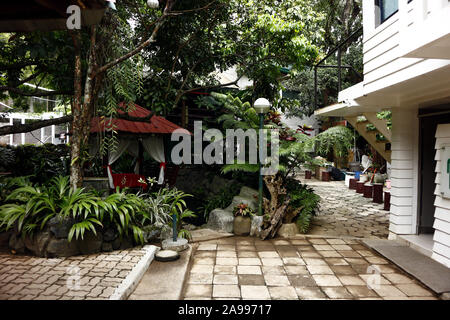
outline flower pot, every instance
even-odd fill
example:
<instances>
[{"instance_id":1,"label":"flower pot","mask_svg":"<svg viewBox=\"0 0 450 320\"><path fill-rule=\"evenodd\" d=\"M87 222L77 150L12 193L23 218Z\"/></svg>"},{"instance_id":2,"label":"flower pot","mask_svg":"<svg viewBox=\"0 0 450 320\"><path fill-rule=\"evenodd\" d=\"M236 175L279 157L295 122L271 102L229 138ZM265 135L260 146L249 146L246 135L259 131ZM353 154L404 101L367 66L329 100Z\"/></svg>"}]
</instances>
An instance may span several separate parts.
<instances>
[{"instance_id":1,"label":"flower pot","mask_svg":"<svg viewBox=\"0 0 450 320\"><path fill-rule=\"evenodd\" d=\"M367 182L369 178L368 177L367 175L363 174L361 175L360 176L360 180L358 181L363 182Z\"/></svg>"},{"instance_id":2,"label":"flower pot","mask_svg":"<svg viewBox=\"0 0 450 320\"><path fill-rule=\"evenodd\" d=\"M251 226L251 219L252 218L248 217L236 216L233 223L234 229L234 234L238 236L245 236L250 234Z\"/></svg>"}]
</instances>

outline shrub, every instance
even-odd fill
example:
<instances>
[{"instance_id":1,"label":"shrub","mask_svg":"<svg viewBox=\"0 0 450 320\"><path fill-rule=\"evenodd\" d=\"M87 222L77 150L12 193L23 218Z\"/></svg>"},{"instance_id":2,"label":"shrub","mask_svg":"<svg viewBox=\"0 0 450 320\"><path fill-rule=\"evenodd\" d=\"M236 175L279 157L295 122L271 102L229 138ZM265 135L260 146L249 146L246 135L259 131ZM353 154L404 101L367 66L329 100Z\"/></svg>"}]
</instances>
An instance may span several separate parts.
<instances>
[{"instance_id":1,"label":"shrub","mask_svg":"<svg viewBox=\"0 0 450 320\"><path fill-rule=\"evenodd\" d=\"M246 217L246 216L250 217L255 215L255 211L248 206L247 204L241 203L234 208L233 211L234 216L239 216Z\"/></svg>"},{"instance_id":2,"label":"shrub","mask_svg":"<svg viewBox=\"0 0 450 320\"><path fill-rule=\"evenodd\" d=\"M226 188L222 189L219 193L207 199L202 207L200 207L207 222L211 211L217 208L225 208L231 204L234 196L238 195L240 188L240 184L233 184L230 188Z\"/></svg>"}]
</instances>

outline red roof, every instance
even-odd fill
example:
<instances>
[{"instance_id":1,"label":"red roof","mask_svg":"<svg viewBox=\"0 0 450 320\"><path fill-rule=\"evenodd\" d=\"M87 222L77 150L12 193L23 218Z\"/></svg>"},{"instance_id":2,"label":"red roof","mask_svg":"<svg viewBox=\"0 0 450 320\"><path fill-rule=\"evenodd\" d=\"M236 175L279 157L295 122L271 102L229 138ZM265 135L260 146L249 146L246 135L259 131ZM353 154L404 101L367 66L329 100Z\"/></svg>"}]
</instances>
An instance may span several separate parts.
<instances>
[{"instance_id":1,"label":"red roof","mask_svg":"<svg viewBox=\"0 0 450 320\"><path fill-rule=\"evenodd\" d=\"M106 117L94 117L91 121L91 133L95 133L102 132L106 130L111 130L113 126L117 132L124 132L138 134L147 134L151 133L158 134L169 134L178 129L184 130L186 134L191 134L189 131L173 123L162 117L154 115L147 122L139 121L133 121L122 119L117 119L113 118L112 120ZM136 104L127 113L122 109L125 104L121 103L118 113L123 115L126 114L131 117L138 118L144 118L150 116L152 112Z\"/></svg>"}]
</instances>

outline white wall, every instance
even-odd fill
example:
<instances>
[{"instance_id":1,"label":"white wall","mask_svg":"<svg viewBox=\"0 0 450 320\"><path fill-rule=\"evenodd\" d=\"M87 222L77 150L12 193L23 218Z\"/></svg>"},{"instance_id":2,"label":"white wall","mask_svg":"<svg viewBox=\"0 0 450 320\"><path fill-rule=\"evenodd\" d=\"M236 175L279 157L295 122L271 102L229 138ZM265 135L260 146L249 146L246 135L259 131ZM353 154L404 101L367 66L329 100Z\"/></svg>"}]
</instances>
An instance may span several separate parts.
<instances>
[{"instance_id":1,"label":"white wall","mask_svg":"<svg viewBox=\"0 0 450 320\"><path fill-rule=\"evenodd\" d=\"M390 232L398 235L403 234L416 234L417 202L417 177L418 149L418 124L417 111L414 111L394 108L392 111L392 135L391 180L392 184L391 193L390 225L389 228Z\"/></svg>"},{"instance_id":2,"label":"white wall","mask_svg":"<svg viewBox=\"0 0 450 320\"><path fill-rule=\"evenodd\" d=\"M432 258L442 263L448 267L450 267L450 199L444 199L440 192L440 188L441 180L440 182L441 162L441 147L445 145L450 145L450 124L442 124L438 126L436 134L436 153L435 160L437 161L436 166L436 173L435 208L435 221L433 227L435 228Z\"/></svg>"}]
</instances>

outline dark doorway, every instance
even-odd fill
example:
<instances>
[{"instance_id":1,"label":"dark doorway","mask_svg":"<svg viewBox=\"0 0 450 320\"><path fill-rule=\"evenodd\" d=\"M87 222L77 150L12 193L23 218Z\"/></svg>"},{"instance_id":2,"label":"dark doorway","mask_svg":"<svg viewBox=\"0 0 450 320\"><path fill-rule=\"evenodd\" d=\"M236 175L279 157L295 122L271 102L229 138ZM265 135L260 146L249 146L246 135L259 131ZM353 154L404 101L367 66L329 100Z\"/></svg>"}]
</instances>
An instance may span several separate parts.
<instances>
[{"instance_id":1,"label":"dark doorway","mask_svg":"<svg viewBox=\"0 0 450 320\"><path fill-rule=\"evenodd\" d=\"M418 233L420 234L433 233L434 213L435 209L434 204L435 197L434 193L435 189L435 180L436 176L435 171L436 161L434 160L436 152L435 148L436 140L435 135L438 125L441 124L450 123L450 106L442 106L434 108L419 111L420 119L420 189L419 196L420 202L418 222Z\"/></svg>"}]
</instances>

